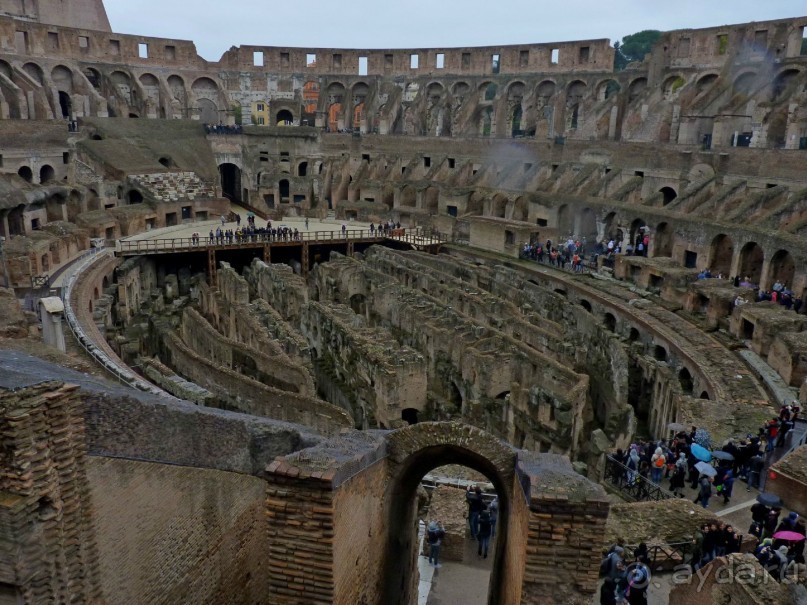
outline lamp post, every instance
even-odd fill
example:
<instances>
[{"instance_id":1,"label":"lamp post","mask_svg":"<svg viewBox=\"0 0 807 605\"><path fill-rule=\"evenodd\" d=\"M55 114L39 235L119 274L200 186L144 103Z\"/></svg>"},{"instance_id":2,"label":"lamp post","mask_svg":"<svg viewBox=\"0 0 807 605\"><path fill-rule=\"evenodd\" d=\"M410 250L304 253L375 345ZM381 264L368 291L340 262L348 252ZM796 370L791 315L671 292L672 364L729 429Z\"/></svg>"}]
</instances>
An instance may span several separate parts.
<instances>
[{"instance_id":1,"label":"lamp post","mask_svg":"<svg viewBox=\"0 0 807 605\"><path fill-rule=\"evenodd\" d=\"M4 287L9 289L10 285L10 277L6 260L5 251L5 242L6 238L0 235L0 261L2 261L3 272L4 278Z\"/></svg>"}]
</instances>

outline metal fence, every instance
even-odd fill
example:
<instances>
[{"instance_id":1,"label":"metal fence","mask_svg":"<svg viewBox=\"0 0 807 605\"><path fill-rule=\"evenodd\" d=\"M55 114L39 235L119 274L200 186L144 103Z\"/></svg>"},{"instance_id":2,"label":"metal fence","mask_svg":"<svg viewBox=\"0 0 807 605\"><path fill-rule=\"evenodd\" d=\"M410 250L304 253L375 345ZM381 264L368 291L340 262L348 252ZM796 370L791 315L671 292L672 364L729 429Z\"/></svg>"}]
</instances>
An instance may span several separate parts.
<instances>
[{"instance_id":1,"label":"metal fence","mask_svg":"<svg viewBox=\"0 0 807 605\"><path fill-rule=\"evenodd\" d=\"M606 456L604 479L610 485L618 489L623 496L634 501L658 501L675 498L676 496L643 476L636 470L630 469L611 456Z\"/></svg>"}]
</instances>

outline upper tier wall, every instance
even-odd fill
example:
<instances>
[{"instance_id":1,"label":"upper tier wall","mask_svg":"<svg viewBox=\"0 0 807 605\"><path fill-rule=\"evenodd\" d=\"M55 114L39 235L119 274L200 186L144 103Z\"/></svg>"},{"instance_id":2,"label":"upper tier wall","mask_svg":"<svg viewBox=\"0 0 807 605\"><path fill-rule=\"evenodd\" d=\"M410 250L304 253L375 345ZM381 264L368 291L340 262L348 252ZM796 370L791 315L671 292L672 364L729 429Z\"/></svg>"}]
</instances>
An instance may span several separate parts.
<instances>
[{"instance_id":1,"label":"upper tier wall","mask_svg":"<svg viewBox=\"0 0 807 605\"><path fill-rule=\"evenodd\" d=\"M0 55L40 56L136 66L193 68L320 75L359 75L360 58L366 58L366 76L412 76L428 74L509 74L613 71L614 50L607 39L534 44L458 48L364 49L297 48L246 45L229 49L216 64L198 57L195 44L190 41L120 34L92 29L98 25L90 20L84 29L57 26L11 18L0 18ZM677 30L665 33L654 48L650 63L653 69L688 66L719 67L729 61L762 59L768 55L776 59L799 56L806 17L691 30ZM11 0L0 0L0 14L4 4ZM413 57L417 57L417 66L413 68Z\"/></svg>"}]
</instances>

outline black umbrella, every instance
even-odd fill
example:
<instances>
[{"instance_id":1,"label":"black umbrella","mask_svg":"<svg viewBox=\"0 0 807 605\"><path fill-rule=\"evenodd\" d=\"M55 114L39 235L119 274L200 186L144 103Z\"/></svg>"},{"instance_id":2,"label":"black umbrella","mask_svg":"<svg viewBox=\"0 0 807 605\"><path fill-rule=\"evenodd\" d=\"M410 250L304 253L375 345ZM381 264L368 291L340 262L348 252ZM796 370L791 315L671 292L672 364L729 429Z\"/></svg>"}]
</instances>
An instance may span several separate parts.
<instances>
[{"instance_id":1,"label":"black umbrella","mask_svg":"<svg viewBox=\"0 0 807 605\"><path fill-rule=\"evenodd\" d=\"M733 455L724 451L721 450L712 452L712 457L719 460L732 461L735 459Z\"/></svg>"},{"instance_id":2,"label":"black umbrella","mask_svg":"<svg viewBox=\"0 0 807 605\"><path fill-rule=\"evenodd\" d=\"M757 496L756 500L766 506L774 508L781 508L784 504L781 498L777 495L769 493L761 493Z\"/></svg>"}]
</instances>

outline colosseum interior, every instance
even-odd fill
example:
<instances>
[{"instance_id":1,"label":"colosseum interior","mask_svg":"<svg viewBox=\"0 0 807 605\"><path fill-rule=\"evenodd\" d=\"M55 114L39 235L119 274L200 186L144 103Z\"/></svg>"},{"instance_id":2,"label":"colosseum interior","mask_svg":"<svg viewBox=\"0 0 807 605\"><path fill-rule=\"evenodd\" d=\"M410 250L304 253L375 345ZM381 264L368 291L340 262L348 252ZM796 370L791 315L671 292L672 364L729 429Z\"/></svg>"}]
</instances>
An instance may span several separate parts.
<instances>
[{"instance_id":1,"label":"colosseum interior","mask_svg":"<svg viewBox=\"0 0 807 605\"><path fill-rule=\"evenodd\" d=\"M714 443L754 433L787 402L807 399L807 66L806 17L662 33L645 60L614 69L615 49L607 39L491 47L376 50L234 46L215 63L200 58L193 42L113 33L101 0L67 0L59 3L0 0L0 273L4 280L0 310L0 604L61 603L340 605L414 605L423 579L417 531L429 493L422 482L437 469L461 467L500 499L500 516L479 604L590 604L598 597L600 561L612 524L647 515L663 526L674 502L626 504L602 483L609 454L640 439L669 439L671 423L706 428ZM653 603L796 603L796 597L760 570L761 584L658 597ZM549 263L552 247L579 257L578 267ZM807 513L804 499L787 507ZM779 302L759 297L776 289Z\"/></svg>"}]
</instances>

